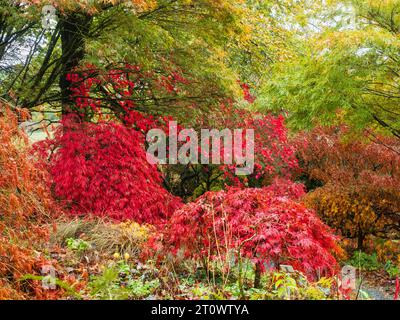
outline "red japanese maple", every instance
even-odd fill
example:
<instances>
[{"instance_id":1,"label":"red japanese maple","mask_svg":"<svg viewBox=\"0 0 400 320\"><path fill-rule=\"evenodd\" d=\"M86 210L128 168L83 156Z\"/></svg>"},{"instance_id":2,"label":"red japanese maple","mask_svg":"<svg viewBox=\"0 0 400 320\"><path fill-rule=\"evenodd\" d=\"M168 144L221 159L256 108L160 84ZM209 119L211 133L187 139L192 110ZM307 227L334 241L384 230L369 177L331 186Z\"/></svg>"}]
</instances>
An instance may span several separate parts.
<instances>
[{"instance_id":1,"label":"red japanese maple","mask_svg":"<svg viewBox=\"0 0 400 320\"><path fill-rule=\"evenodd\" d=\"M235 175L236 164L220 166L229 184L233 184L237 186L261 187L271 184L274 177L280 177L286 179L291 179L293 174L297 174L300 170L296 156L296 150L292 143L288 139L287 129L285 125L285 119L282 115L276 116L269 114L266 115L236 107L229 103L221 104L220 110L206 119L201 119L197 126L203 128L207 127L212 128L228 128L232 130L239 129L243 129L242 142L241 146L235 144L234 148L240 147L244 150L249 142L246 138L246 130L254 130L254 172L250 175L240 178ZM221 147L221 156L224 151Z\"/></svg>"},{"instance_id":2,"label":"red japanese maple","mask_svg":"<svg viewBox=\"0 0 400 320\"><path fill-rule=\"evenodd\" d=\"M70 114L64 117L60 126L57 130L54 138L38 144L37 150L48 155L48 165L52 178L54 194L69 207L72 214L85 214L89 213L121 220L126 219L133 219L139 222L156 223L168 217L181 204L180 199L169 194L162 186L162 177L156 166L147 163L145 148L145 133L152 127L161 126L165 118L157 117L145 112L145 97L153 94L155 90L172 93L179 91L179 83L187 83L178 71L172 71L167 75L158 75L154 73L141 71L141 67L127 64L112 67L107 70L103 70L93 65L88 65L67 76L71 85L71 98L74 102L69 110Z\"/></svg>"},{"instance_id":3,"label":"red japanese maple","mask_svg":"<svg viewBox=\"0 0 400 320\"><path fill-rule=\"evenodd\" d=\"M162 177L156 166L148 163L144 146L144 136L141 132L116 123L108 122L91 123L77 121L75 117L69 116L62 121L62 125L56 131L54 139L49 139L39 144L39 148L43 152L51 151L48 165L51 173L55 196L65 202L66 206L70 208L72 214L86 214L90 213L100 216L105 216L120 220L131 219L141 222L156 223L170 216L175 209L180 206L180 200L167 192L162 186Z\"/></svg>"},{"instance_id":4,"label":"red japanese maple","mask_svg":"<svg viewBox=\"0 0 400 320\"><path fill-rule=\"evenodd\" d=\"M184 87L188 82L179 70L169 70L164 74L142 70L140 66L128 64L119 64L113 65L105 70L94 65L89 64L75 72L67 75L68 80L71 84L71 100L75 102L71 110L77 113L81 118L87 121L100 116L100 119L117 119L121 121L126 125L131 126L139 130L145 130L154 123L154 117L150 114L153 112L159 114L160 110L153 110L151 106L160 104L157 101L166 97L170 98L183 90ZM146 112L146 116L142 115Z\"/></svg>"},{"instance_id":5,"label":"red japanese maple","mask_svg":"<svg viewBox=\"0 0 400 320\"><path fill-rule=\"evenodd\" d=\"M206 193L195 202L186 205L174 213L169 222L167 230L163 236L164 250L177 253L182 249L186 257L201 260L208 259L212 260L234 254L238 257L247 257L263 268L270 267L277 267L281 264L290 264L296 269L304 272L311 278L324 275L332 275L336 270L337 264L333 254L339 250L336 244L336 239L329 227L323 224L313 210L307 209L304 205L297 203L286 197L281 197L269 189L263 188L241 190L232 188L227 191L213 192Z\"/></svg>"}]
</instances>

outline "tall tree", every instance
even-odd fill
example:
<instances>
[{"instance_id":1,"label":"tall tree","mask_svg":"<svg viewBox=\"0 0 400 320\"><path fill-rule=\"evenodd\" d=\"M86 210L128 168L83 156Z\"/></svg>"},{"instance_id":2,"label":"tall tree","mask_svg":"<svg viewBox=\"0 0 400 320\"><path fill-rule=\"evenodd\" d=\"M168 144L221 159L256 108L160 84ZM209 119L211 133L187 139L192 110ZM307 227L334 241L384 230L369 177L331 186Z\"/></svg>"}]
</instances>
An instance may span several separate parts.
<instances>
[{"instance_id":1,"label":"tall tree","mask_svg":"<svg viewBox=\"0 0 400 320\"><path fill-rule=\"evenodd\" d=\"M19 64L12 60L8 65L13 71L14 79L2 74L3 82L0 87L6 96L15 96L18 103L37 111L41 105L59 112L61 104L65 113L70 102L70 84L66 75L88 62L104 68L115 63L125 63L141 65L143 69L167 75L173 70L180 70L189 81L188 92L170 100L160 101L151 92L148 97L157 105L169 105L180 102L207 106L224 97L241 97L241 89L237 81L238 77L255 83L262 78L265 67L271 61L273 56L284 50L284 35L279 25L273 22L272 13L274 9L273 2L224 0L218 1L205 0L193 1L188 0L82 1L77 2L58 0L51 1L57 9L58 24L52 31L43 32L40 22L41 7L49 2L33 1L7 1L7 6L19 9L19 17L29 23L29 33L22 39L25 44L32 40L37 45L27 55L27 59ZM244 66L249 66L255 71L250 74L245 72ZM22 26L14 25L15 30L21 30ZM264 59L251 59L253 55Z\"/></svg>"},{"instance_id":2,"label":"tall tree","mask_svg":"<svg viewBox=\"0 0 400 320\"><path fill-rule=\"evenodd\" d=\"M291 125L295 128L305 128L318 124L330 124L334 122L346 122L356 129L375 129L389 133L400 139L400 109L398 105L399 91L400 59L400 1L333 1L333 6L328 7L332 19L320 23L307 38L298 37L299 43L297 54L291 58L274 65L272 76L265 84L259 106L264 109L285 110L288 114ZM309 24L317 22L314 16L309 16Z\"/></svg>"}]
</instances>

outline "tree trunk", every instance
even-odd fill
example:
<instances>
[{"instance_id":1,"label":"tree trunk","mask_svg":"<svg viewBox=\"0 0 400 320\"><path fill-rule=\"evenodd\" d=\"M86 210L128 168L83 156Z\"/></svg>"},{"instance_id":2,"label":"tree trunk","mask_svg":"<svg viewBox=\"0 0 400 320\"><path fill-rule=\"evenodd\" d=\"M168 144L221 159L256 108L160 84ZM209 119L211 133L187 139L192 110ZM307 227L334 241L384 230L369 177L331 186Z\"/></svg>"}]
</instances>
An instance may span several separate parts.
<instances>
[{"instance_id":1,"label":"tree trunk","mask_svg":"<svg viewBox=\"0 0 400 320\"><path fill-rule=\"evenodd\" d=\"M254 288L260 288L261 282L261 266L260 262L256 262L255 267L255 271L254 284Z\"/></svg>"},{"instance_id":2,"label":"tree trunk","mask_svg":"<svg viewBox=\"0 0 400 320\"><path fill-rule=\"evenodd\" d=\"M357 250L362 251L363 249L363 242L364 244L365 235L363 233L359 232L357 240L358 242L357 246Z\"/></svg>"},{"instance_id":3,"label":"tree trunk","mask_svg":"<svg viewBox=\"0 0 400 320\"><path fill-rule=\"evenodd\" d=\"M80 63L84 57L85 53L85 38L89 33L92 20L92 17L88 15L80 13L69 13L60 17L60 24L61 42L62 54L61 58L62 66L59 83L61 93L62 113L67 114L72 111L71 100L71 92L70 88L71 84L69 80L67 80L67 74L71 73Z\"/></svg>"}]
</instances>

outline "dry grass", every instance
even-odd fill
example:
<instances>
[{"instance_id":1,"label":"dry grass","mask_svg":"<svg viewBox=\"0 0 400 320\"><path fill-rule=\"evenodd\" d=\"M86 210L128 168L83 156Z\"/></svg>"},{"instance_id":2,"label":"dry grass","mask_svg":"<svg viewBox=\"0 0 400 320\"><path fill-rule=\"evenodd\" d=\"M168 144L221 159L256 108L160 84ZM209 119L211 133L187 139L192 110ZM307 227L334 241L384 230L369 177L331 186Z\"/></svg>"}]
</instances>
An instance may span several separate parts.
<instances>
[{"instance_id":1,"label":"dry grass","mask_svg":"<svg viewBox=\"0 0 400 320\"><path fill-rule=\"evenodd\" d=\"M51 237L51 243L66 246L66 240L70 238L76 239L80 238L90 243L93 249L103 254L112 254L117 252L121 254L127 253L132 257L138 257L142 249L144 244L148 239L154 228L148 225L141 225L135 222L131 221L120 223L112 222L97 218L89 219L82 219L76 218L72 220L60 220L56 222L56 228Z\"/></svg>"},{"instance_id":2,"label":"dry grass","mask_svg":"<svg viewBox=\"0 0 400 320\"><path fill-rule=\"evenodd\" d=\"M70 238L74 238L75 239L80 238L84 238L88 235L90 235L92 231L97 224L102 223L97 219L83 219L75 218L71 220L67 220L63 218L55 222L55 227L56 225L55 231L51 234L51 238L50 240L52 244L57 244L63 246L66 244L66 240Z\"/></svg>"}]
</instances>

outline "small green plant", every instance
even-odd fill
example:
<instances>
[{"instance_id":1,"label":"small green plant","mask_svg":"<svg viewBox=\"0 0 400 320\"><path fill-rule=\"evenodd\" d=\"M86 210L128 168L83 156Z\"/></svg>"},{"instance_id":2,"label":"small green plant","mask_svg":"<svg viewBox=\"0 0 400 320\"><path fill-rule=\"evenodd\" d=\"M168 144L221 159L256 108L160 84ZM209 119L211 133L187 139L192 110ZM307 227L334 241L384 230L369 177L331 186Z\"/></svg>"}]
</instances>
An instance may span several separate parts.
<instances>
[{"instance_id":1,"label":"small green plant","mask_svg":"<svg viewBox=\"0 0 400 320\"><path fill-rule=\"evenodd\" d=\"M326 299L330 297L332 293L332 289L333 283L334 282L333 278L328 278L322 277L322 278L317 281L319 282L314 283L310 283L305 280L307 279L302 279L298 281L298 282L302 284L300 287L300 295L303 299L314 300L321 300Z\"/></svg>"},{"instance_id":2,"label":"small green plant","mask_svg":"<svg viewBox=\"0 0 400 320\"><path fill-rule=\"evenodd\" d=\"M104 268L102 274L92 277L89 283L90 294L93 298L103 300L120 300L145 298L154 293L154 292L160 285L160 281L157 279L146 279L146 274L139 275L134 277L135 272L127 262L123 260L111 263L110 265Z\"/></svg>"},{"instance_id":3,"label":"small green plant","mask_svg":"<svg viewBox=\"0 0 400 320\"><path fill-rule=\"evenodd\" d=\"M347 263L362 270L371 271L377 270L381 268L381 265L378 260L376 252L370 255L364 252L358 251L353 254L352 258Z\"/></svg>"},{"instance_id":4,"label":"small green plant","mask_svg":"<svg viewBox=\"0 0 400 320\"><path fill-rule=\"evenodd\" d=\"M119 283L119 278L118 269L114 267L109 267L104 269L102 274L97 276L93 276L89 282L90 294L92 298L103 300L125 300L129 298L129 290L125 287L121 287Z\"/></svg>"},{"instance_id":5,"label":"small green plant","mask_svg":"<svg viewBox=\"0 0 400 320\"><path fill-rule=\"evenodd\" d=\"M130 293L133 297L138 298L147 297L153 293L160 285L160 280L156 279L149 281L144 281L141 279L133 279L128 282L128 288L130 289Z\"/></svg>"},{"instance_id":6,"label":"small green plant","mask_svg":"<svg viewBox=\"0 0 400 320\"><path fill-rule=\"evenodd\" d=\"M274 279L274 291L275 291L278 298L283 299L288 299L290 300L292 296L297 294L299 290L296 280L290 274L286 273L280 273L276 272L273 277Z\"/></svg>"},{"instance_id":7,"label":"small green plant","mask_svg":"<svg viewBox=\"0 0 400 320\"><path fill-rule=\"evenodd\" d=\"M68 238L66 241L67 248L68 248L71 250L77 251L81 253L89 249L92 246L86 241L81 239Z\"/></svg>"},{"instance_id":8,"label":"small green plant","mask_svg":"<svg viewBox=\"0 0 400 320\"><path fill-rule=\"evenodd\" d=\"M359 295L360 299L365 300L369 300L371 299L370 296L367 291L366 291L359 289Z\"/></svg>"},{"instance_id":9,"label":"small green plant","mask_svg":"<svg viewBox=\"0 0 400 320\"><path fill-rule=\"evenodd\" d=\"M388 273L391 278L395 278L395 277L400 275L400 267L394 263L390 260L387 260L384 266L385 271Z\"/></svg>"},{"instance_id":10,"label":"small green plant","mask_svg":"<svg viewBox=\"0 0 400 320\"><path fill-rule=\"evenodd\" d=\"M192 290L192 294L197 298L204 300L206 300L210 299L210 288L209 288L205 285L201 283L199 283L194 286Z\"/></svg>"}]
</instances>

